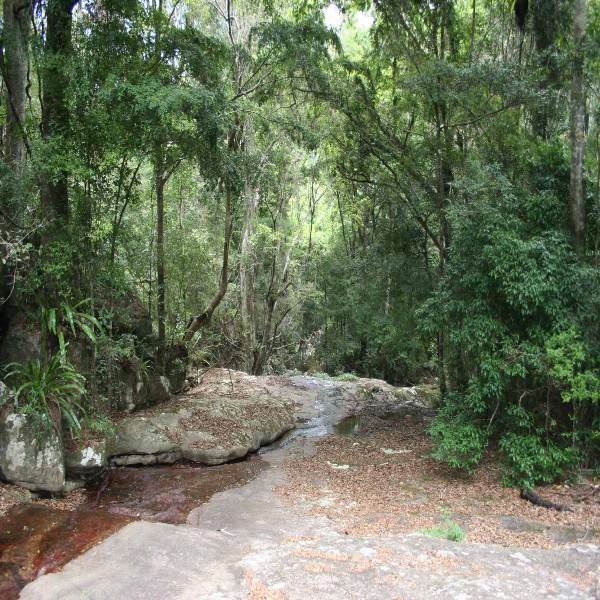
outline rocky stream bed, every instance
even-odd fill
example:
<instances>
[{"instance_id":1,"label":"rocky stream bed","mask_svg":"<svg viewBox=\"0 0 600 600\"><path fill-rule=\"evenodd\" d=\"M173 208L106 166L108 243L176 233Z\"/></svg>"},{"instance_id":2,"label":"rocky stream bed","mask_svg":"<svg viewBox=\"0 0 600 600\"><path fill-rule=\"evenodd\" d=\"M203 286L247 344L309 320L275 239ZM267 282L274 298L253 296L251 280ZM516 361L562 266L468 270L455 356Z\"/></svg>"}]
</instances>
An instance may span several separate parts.
<instances>
[{"instance_id":1,"label":"rocky stream bed","mask_svg":"<svg viewBox=\"0 0 600 600\"><path fill-rule=\"evenodd\" d=\"M441 598L597 598L600 593L600 508L594 482L582 482L579 486L546 488L544 492L570 502L572 510L561 514L524 503L515 491L503 488L493 459L469 479L458 477L431 461L424 429L432 414L432 387L395 388L377 380L336 381L305 376L255 378L220 368L207 373L200 386L165 404L122 417L116 441L94 447L99 464L113 463L108 475L61 499L32 500L8 487L1 488L7 513L0 518L0 599L128 599L265 598ZM467 535L461 543L422 534L452 518ZM71 464L82 466L83 455Z\"/></svg>"}]
</instances>

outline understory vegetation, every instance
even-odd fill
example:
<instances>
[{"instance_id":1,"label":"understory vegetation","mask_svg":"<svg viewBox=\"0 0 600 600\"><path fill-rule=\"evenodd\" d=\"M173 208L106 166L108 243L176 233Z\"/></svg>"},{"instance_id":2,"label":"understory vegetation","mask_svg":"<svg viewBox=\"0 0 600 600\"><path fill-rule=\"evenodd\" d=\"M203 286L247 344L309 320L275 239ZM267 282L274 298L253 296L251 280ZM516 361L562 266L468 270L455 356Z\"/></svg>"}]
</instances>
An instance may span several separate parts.
<instances>
[{"instance_id":1,"label":"understory vegetation","mask_svg":"<svg viewBox=\"0 0 600 600\"><path fill-rule=\"evenodd\" d=\"M3 0L1 75L0 250L0 357L11 392L0 400L60 430L110 430L106 415L127 408L126 388L139 392L165 376L176 393L191 372L218 364L259 375L296 370L330 374L343 381L366 375L400 385L437 381L440 391L439 411L430 429L436 459L471 473L488 451L497 452L505 467L506 485L528 488L600 466L600 2L596 0L284 0Z\"/></svg>"}]
</instances>

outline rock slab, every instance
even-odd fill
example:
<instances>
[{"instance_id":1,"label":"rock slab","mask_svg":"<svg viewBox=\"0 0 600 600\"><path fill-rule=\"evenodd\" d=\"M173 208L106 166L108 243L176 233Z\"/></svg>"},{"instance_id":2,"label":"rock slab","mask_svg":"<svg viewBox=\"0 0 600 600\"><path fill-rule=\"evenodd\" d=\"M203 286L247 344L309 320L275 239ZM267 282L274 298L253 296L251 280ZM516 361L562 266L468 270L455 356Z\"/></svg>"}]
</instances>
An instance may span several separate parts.
<instances>
[{"instance_id":1,"label":"rock slab","mask_svg":"<svg viewBox=\"0 0 600 600\"><path fill-rule=\"evenodd\" d=\"M216 465L242 458L263 445L270 443L295 426L293 403L283 396L278 396L266 385L262 384L258 378L225 369L213 369L202 385L173 400L123 418L117 425L117 436L112 452L114 464L123 465L169 463L181 458L208 465Z\"/></svg>"}]
</instances>

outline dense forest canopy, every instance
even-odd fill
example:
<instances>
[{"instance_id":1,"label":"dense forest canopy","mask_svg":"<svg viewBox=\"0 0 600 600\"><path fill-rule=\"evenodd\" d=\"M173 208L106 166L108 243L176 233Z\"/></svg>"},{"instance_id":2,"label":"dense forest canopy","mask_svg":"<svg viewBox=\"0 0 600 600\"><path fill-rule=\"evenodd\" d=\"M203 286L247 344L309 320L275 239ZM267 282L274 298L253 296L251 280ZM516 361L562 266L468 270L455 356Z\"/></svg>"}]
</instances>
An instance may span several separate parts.
<instances>
[{"instance_id":1,"label":"dense forest canopy","mask_svg":"<svg viewBox=\"0 0 600 600\"><path fill-rule=\"evenodd\" d=\"M600 452L600 8L598 0L287 0L4 0L2 4L0 213L2 358L12 395L3 399L55 426L100 426L115 408L123 371L167 376L177 392L190 366L224 365L259 374L295 369L346 376L367 375L406 385L429 379L439 382L442 399L432 430L436 457L458 468L474 469L487 447L501 450L509 483L526 487L562 476L574 467L597 468Z\"/></svg>"}]
</instances>

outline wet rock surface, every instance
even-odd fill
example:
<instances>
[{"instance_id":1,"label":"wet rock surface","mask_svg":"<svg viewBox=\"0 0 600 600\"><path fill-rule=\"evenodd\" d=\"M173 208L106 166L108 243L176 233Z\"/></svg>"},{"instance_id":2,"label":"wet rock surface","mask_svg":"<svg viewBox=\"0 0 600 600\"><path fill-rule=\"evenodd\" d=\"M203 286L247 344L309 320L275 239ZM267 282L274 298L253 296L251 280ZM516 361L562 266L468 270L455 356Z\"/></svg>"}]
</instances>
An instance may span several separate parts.
<instances>
[{"instance_id":1,"label":"wet rock surface","mask_svg":"<svg viewBox=\"0 0 600 600\"><path fill-rule=\"evenodd\" d=\"M235 487L226 485L204 502L190 503L187 496L194 483L191 474L177 478L183 465L114 470L113 480L99 497L96 509L121 518L141 517L66 565L61 572L44 575L25 587L20 598L40 600L138 598L142 599L241 598L424 598L486 599L491 598L594 598L599 590L600 547L581 543L548 550L527 549L486 544L457 543L416 534L392 533L381 534L348 532L329 514L316 512L310 494L297 487L292 499L277 492L288 485L290 463L311 459L324 462L326 471L342 478L352 471L333 469L320 454L322 441L341 439L350 447L372 440L368 414L376 414L375 421L397 425L430 418L430 398L416 390L393 390L373 380L343 383L306 377L258 378L254 381L229 380L220 373L208 385L206 397L218 397L233 385L233 392L251 395L258 390L277 398L284 393L294 404L298 427L252 460L215 467L189 467L199 473L211 473L244 465L257 470L242 474ZM376 439L379 462L397 461L400 470L404 447L389 439L384 446ZM335 495L328 477L322 477L322 500L330 500L348 514L354 510L344 497ZM181 511L161 514L162 503L153 507L152 495L160 502L161 498L180 501ZM138 502L127 487L135 473L144 473ZM376 487L376 476L368 482Z\"/></svg>"},{"instance_id":2,"label":"wet rock surface","mask_svg":"<svg viewBox=\"0 0 600 600\"><path fill-rule=\"evenodd\" d=\"M70 507L66 501L48 500L46 505L30 503L32 499L21 499L20 505L11 509L7 517L2 518L0 532L0 599L8 600L17 598L22 587L39 576L56 570L132 521L141 520L174 524L184 524L192 510L206 501L214 494L234 486L245 484L269 466L257 457L250 460L213 467L184 464L143 468L114 468L105 480L86 490L76 505Z\"/></svg>"},{"instance_id":3,"label":"wet rock surface","mask_svg":"<svg viewBox=\"0 0 600 600\"><path fill-rule=\"evenodd\" d=\"M28 582L63 565L130 522L131 518L121 515L87 510L75 511L58 510L32 504L16 507L2 522L0 533L0 598L7 600L18 597L20 589Z\"/></svg>"},{"instance_id":4,"label":"wet rock surface","mask_svg":"<svg viewBox=\"0 0 600 600\"><path fill-rule=\"evenodd\" d=\"M145 468L117 468L110 473L108 484L100 494L98 489L91 489L88 494L88 502L99 510L135 519L175 524L185 523L189 514L194 508L207 501L214 494L237 485L243 485L258 475L268 464L255 457L250 460L212 467L201 467L189 464L180 464L173 466L157 466Z\"/></svg>"}]
</instances>

